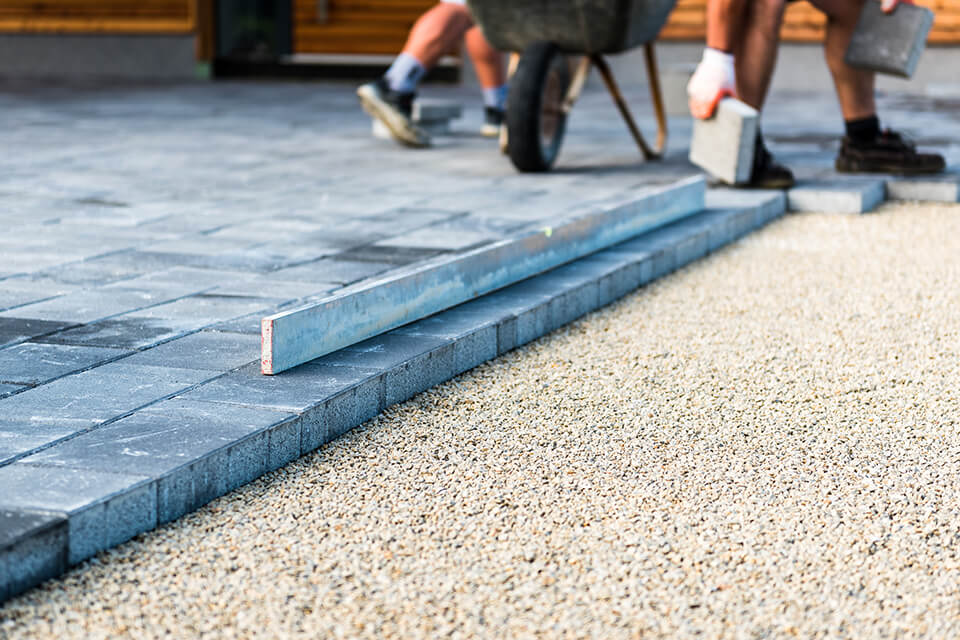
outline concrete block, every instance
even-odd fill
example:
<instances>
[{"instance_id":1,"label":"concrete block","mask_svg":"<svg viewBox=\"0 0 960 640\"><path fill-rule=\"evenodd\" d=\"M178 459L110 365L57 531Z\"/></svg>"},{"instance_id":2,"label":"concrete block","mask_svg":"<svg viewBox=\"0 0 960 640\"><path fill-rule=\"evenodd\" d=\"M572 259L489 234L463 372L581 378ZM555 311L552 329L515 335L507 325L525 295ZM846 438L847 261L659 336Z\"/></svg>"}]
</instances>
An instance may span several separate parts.
<instances>
[{"instance_id":1,"label":"concrete block","mask_svg":"<svg viewBox=\"0 0 960 640\"><path fill-rule=\"evenodd\" d=\"M908 176L892 176L885 178L887 199L894 200L955 203L960 201L960 173L955 170L939 175L906 177Z\"/></svg>"},{"instance_id":2,"label":"concrete block","mask_svg":"<svg viewBox=\"0 0 960 640\"><path fill-rule=\"evenodd\" d=\"M0 514L0 603L48 579L59 575L66 570L68 555L68 530L66 518L61 515L28 511L1 509Z\"/></svg>"},{"instance_id":3,"label":"concrete block","mask_svg":"<svg viewBox=\"0 0 960 640\"><path fill-rule=\"evenodd\" d=\"M788 210L796 212L812 212L857 214L869 212L876 208L885 199L885 187L883 178L864 178L858 179L819 181L803 181L787 192Z\"/></svg>"},{"instance_id":4,"label":"concrete block","mask_svg":"<svg viewBox=\"0 0 960 640\"><path fill-rule=\"evenodd\" d=\"M450 133L450 121L462 117L462 105L458 103L430 100L418 100L413 103L412 118L413 122L431 136L446 135ZM376 138L385 139L392 139L390 132L378 119L372 119L372 133Z\"/></svg>"},{"instance_id":5,"label":"concrete block","mask_svg":"<svg viewBox=\"0 0 960 640\"><path fill-rule=\"evenodd\" d=\"M211 377L212 373L194 370L132 365L116 362L60 379L0 400L0 415L7 421L20 421L27 430L31 424L57 424L81 431L113 419L189 388Z\"/></svg>"},{"instance_id":6,"label":"concrete block","mask_svg":"<svg viewBox=\"0 0 960 640\"><path fill-rule=\"evenodd\" d=\"M28 317L9 317L0 317L0 348L16 344L58 332L72 326L77 326L77 322L52 321Z\"/></svg>"},{"instance_id":7,"label":"concrete block","mask_svg":"<svg viewBox=\"0 0 960 640\"><path fill-rule=\"evenodd\" d=\"M877 72L908 78L913 75L926 44L926 40L934 21L934 12L927 8L901 3L892 14L887 15L882 11L880 1L867 0L863 5L859 19L845 54L845 62L852 66Z\"/></svg>"},{"instance_id":8,"label":"concrete block","mask_svg":"<svg viewBox=\"0 0 960 640\"><path fill-rule=\"evenodd\" d=\"M693 131L689 158L691 162L727 184L742 184L748 182L752 169L759 116L757 111L744 103L732 98L721 100L714 116L707 120L694 119Z\"/></svg>"},{"instance_id":9,"label":"concrete block","mask_svg":"<svg viewBox=\"0 0 960 640\"><path fill-rule=\"evenodd\" d=\"M124 350L107 348L33 343L27 342L0 351L0 382L33 385L41 384L74 372L78 372L121 357L131 352Z\"/></svg>"},{"instance_id":10,"label":"concrete block","mask_svg":"<svg viewBox=\"0 0 960 640\"><path fill-rule=\"evenodd\" d=\"M78 469L32 465L21 461L0 468L0 486L5 487L0 499L0 509L17 510L33 510L64 514L68 520L68 564L75 564L102 550L115 546L142 532L153 529L157 524L157 488L150 479L143 475L130 475Z\"/></svg>"},{"instance_id":11,"label":"concrete block","mask_svg":"<svg viewBox=\"0 0 960 640\"><path fill-rule=\"evenodd\" d=\"M697 63L673 63L661 65L660 75L661 87L664 100L667 115L691 117L687 91L687 86L697 66Z\"/></svg>"},{"instance_id":12,"label":"concrete block","mask_svg":"<svg viewBox=\"0 0 960 640\"><path fill-rule=\"evenodd\" d=\"M309 363L290 370L280 377L262 377L256 364L243 367L181 395L182 399L225 404L273 409L298 414L317 407L331 397L374 378L382 376L382 371L343 366L316 365Z\"/></svg>"},{"instance_id":13,"label":"concrete block","mask_svg":"<svg viewBox=\"0 0 960 640\"><path fill-rule=\"evenodd\" d=\"M250 335L204 331L191 334L142 351L124 359L124 363L149 365L215 371L227 371L255 361L259 358L259 337Z\"/></svg>"},{"instance_id":14,"label":"concrete block","mask_svg":"<svg viewBox=\"0 0 960 640\"><path fill-rule=\"evenodd\" d=\"M304 413L302 430L301 451L304 455L329 442L379 414L386 407L385 392L385 375L368 380L352 388L328 398L318 407Z\"/></svg>"},{"instance_id":15,"label":"concrete block","mask_svg":"<svg viewBox=\"0 0 960 640\"><path fill-rule=\"evenodd\" d=\"M271 461L288 463L291 448L299 455L299 419L289 413L176 399L163 402L108 425L63 442L22 460L28 464L147 476L156 483L158 522L167 522L199 507L267 471Z\"/></svg>"}]
</instances>

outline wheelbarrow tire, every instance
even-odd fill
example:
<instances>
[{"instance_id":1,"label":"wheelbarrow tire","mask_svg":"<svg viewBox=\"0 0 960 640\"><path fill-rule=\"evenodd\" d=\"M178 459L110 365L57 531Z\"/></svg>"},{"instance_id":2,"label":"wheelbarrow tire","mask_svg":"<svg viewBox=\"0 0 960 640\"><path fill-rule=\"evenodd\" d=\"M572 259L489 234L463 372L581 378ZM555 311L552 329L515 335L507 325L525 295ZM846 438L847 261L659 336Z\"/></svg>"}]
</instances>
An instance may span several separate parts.
<instances>
[{"instance_id":1,"label":"wheelbarrow tire","mask_svg":"<svg viewBox=\"0 0 960 640\"><path fill-rule=\"evenodd\" d=\"M528 46L521 56L519 64L512 79L506 110L506 121L508 132L508 152L513 165L522 172L542 172L550 170L558 156L565 130L566 116L562 108L571 80L569 67L565 56L556 46L548 42L539 42Z\"/></svg>"}]
</instances>

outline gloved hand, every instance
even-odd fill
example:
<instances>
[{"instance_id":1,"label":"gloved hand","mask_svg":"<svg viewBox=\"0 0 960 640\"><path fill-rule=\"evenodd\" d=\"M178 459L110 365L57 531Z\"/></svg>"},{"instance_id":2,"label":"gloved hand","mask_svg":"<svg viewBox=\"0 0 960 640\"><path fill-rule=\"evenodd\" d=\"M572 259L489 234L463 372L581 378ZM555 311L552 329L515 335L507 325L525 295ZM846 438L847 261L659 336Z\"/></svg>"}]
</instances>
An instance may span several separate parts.
<instances>
[{"instance_id":1,"label":"gloved hand","mask_svg":"<svg viewBox=\"0 0 960 640\"><path fill-rule=\"evenodd\" d=\"M715 49L707 48L704 52L702 59L690 80L687 89L691 114L697 119L706 119L712 116L719 102L722 98L736 95L734 60L733 55Z\"/></svg>"},{"instance_id":2,"label":"gloved hand","mask_svg":"<svg viewBox=\"0 0 960 640\"><path fill-rule=\"evenodd\" d=\"M881 0L881 8L884 13L890 14L895 10L897 5L901 3L906 4L914 4L913 0Z\"/></svg>"}]
</instances>

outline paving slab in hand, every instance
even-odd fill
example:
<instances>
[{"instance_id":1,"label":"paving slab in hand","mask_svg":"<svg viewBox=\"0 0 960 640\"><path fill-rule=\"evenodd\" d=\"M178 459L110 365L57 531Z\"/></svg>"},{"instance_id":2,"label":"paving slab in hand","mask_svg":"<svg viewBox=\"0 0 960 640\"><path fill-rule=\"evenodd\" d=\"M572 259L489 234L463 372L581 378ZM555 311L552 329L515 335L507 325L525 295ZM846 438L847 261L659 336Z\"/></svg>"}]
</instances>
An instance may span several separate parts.
<instances>
[{"instance_id":1,"label":"paving slab in hand","mask_svg":"<svg viewBox=\"0 0 960 640\"><path fill-rule=\"evenodd\" d=\"M0 349L32 339L48 335L79 324L78 322L70 322L54 321L30 317L6 315L0 318Z\"/></svg>"},{"instance_id":2,"label":"paving slab in hand","mask_svg":"<svg viewBox=\"0 0 960 640\"><path fill-rule=\"evenodd\" d=\"M59 379L0 400L0 414L5 421L29 425L61 425L79 431L87 429L158 401L214 377L214 373L201 370L126 364L119 361Z\"/></svg>"},{"instance_id":3,"label":"paving slab in hand","mask_svg":"<svg viewBox=\"0 0 960 640\"><path fill-rule=\"evenodd\" d=\"M209 331L200 331L139 352L123 360L126 364L139 364L223 372L257 361L260 356L260 341L259 336Z\"/></svg>"},{"instance_id":4,"label":"paving slab in hand","mask_svg":"<svg viewBox=\"0 0 960 640\"><path fill-rule=\"evenodd\" d=\"M68 518L69 543L68 562L74 564L100 551L125 541L137 534L154 528L157 523L156 489L147 476L32 465L17 462L0 468L0 485L5 488L0 497L0 509L13 510L35 510L65 514Z\"/></svg>"},{"instance_id":5,"label":"paving slab in hand","mask_svg":"<svg viewBox=\"0 0 960 640\"><path fill-rule=\"evenodd\" d=\"M167 522L196 508L277 466L270 464L271 456L286 463L300 455L299 419L292 414L276 411L176 399L167 401L23 459L23 463L149 476L157 481L159 523Z\"/></svg>"},{"instance_id":6,"label":"paving slab in hand","mask_svg":"<svg viewBox=\"0 0 960 640\"><path fill-rule=\"evenodd\" d=\"M0 382L27 385L38 385L63 376L99 365L108 361L117 359L130 352L118 349L28 342L0 350Z\"/></svg>"}]
</instances>

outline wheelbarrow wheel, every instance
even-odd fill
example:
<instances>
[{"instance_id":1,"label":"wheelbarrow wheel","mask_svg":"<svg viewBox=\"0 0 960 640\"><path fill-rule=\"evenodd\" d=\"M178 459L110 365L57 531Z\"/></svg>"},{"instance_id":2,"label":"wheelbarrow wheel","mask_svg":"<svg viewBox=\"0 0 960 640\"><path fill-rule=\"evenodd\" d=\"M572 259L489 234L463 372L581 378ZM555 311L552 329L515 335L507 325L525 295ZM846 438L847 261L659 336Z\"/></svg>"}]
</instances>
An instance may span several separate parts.
<instances>
[{"instance_id":1,"label":"wheelbarrow wheel","mask_svg":"<svg viewBox=\"0 0 960 640\"><path fill-rule=\"evenodd\" d=\"M508 152L513 165L522 172L541 172L550 170L558 155L565 131L566 117L563 105L571 81L569 68L566 58L556 46L548 42L539 42L528 46L522 55L512 81L506 109L506 120L508 132Z\"/></svg>"}]
</instances>

